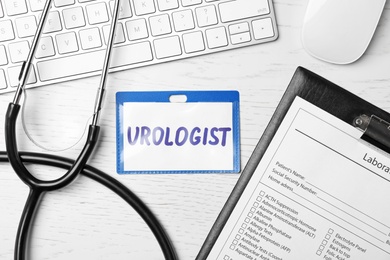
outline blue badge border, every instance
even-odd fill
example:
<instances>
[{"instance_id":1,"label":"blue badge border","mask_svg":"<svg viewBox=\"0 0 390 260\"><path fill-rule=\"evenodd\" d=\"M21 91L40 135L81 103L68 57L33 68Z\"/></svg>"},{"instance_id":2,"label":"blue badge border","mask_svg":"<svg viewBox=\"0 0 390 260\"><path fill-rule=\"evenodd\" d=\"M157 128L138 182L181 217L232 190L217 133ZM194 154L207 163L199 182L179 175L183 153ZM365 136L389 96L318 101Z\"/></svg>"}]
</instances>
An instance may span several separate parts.
<instances>
[{"instance_id":1,"label":"blue badge border","mask_svg":"<svg viewBox=\"0 0 390 260\"><path fill-rule=\"evenodd\" d=\"M219 91L152 91L116 92L116 99L116 166L118 174L140 174L185 173L239 173L241 168L240 151L240 133L239 100L239 92L234 90L221 90ZM170 102L170 97L173 95L185 95L187 98L186 102L231 102L233 111L232 115L233 129L233 170L166 170L156 171L152 170L132 171L125 171L124 168L123 148L124 136L122 131L123 111L123 104L129 102Z\"/></svg>"}]
</instances>

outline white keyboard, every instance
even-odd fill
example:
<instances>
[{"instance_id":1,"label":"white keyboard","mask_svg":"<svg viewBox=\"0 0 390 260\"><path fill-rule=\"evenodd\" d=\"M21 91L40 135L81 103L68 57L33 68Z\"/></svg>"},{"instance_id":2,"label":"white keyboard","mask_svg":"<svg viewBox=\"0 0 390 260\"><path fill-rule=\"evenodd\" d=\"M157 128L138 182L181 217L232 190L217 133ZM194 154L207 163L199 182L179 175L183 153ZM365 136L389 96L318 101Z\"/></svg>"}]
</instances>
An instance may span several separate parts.
<instances>
[{"instance_id":1,"label":"white keyboard","mask_svg":"<svg viewBox=\"0 0 390 260\"><path fill-rule=\"evenodd\" d=\"M117 71L221 51L273 41L278 37L274 10L272 0L121 0L120 13L110 67L110 71ZM27 87L36 87L99 74L102 67L114 0L54 0L37 52L29 78ZM26 59L29 49L45 0L0 0L0 93L15 91L22 62Z\"/></svg>"}]
</instances>

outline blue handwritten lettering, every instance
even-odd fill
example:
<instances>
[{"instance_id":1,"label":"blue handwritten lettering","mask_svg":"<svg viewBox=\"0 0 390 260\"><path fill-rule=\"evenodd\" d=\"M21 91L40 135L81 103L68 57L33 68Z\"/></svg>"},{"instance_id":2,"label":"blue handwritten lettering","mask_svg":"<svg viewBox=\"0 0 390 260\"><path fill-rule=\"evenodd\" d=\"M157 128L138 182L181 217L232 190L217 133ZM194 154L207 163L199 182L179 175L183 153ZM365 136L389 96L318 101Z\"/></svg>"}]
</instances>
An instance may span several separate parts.
<instances>
[{"instance_id":1,"label":"blue handwritten lettering","mask_svg":"<svg viewBox=\"0 0 390 260\"><path fill-rule=\"evenodd\" d=\"M199 144L201 140L201 137L199 136L195 136L195 133L200 133L201 131L202 130L198 127L194 127L191 132L190 134L190 138L189 139L191 144L194 145L194 146Z\"/></svg>"},{"instance_id":2,"label":"blue handwritten lettering","mask_svg":"<svg viewBox=\"0 0 390 260\"><path fill-rule=\"evenodd\" d=\"M140 143L141 145L145 143L145 144L149 146L150 144L149 137L151 133L151 131L149 127L145 126L141 127L141 132Z\"/></svg>"},{"instance_id":3,"label":"blue handwritten lettering","mask_svg":"<svg viewBox=\"0 0 390 260\"><path fill-rule=\"evenodd\" d=\"M183 127L179 127L176 132L176 134L175 141L176 145L181 146L185 144L188 138L188 132L187 128ZM184 134L183 139L181 141L179 140L180 136L180 132L183 132Z\"/></svg>"},{"instance_id":4,"label":"blue handwritten lettering","mask_svg":"<svg viewBox=\"0 0 390 260\"><path fill-rule=\"evenodd\" d=\"M151 129L149 126L133 127L128 127L127 132L127 142L133 146L138 144L150 146L152 143L156 146L162 145L169 146L182 146L188 143L196 147L199 144L216 146L217 145L226 146L228 134L233 130L229 127L220 127L222 128L214 127L210 128L204 127L205 128L195 127L189 130L189 129L183 126L179 127L175 130L172 130L172 137L171 134L171 128L167 127L163 128L158 126Z\"/></svg>"},{"instance_id":5,"label":"blue handwritten lettering","mask_svg":"<svg viewBox=\"0 0 390 260\"><path fill-rule=\"evenodd\" d=\"M215 140L214 141L210 140L208 143L211 145L217 145L219 143L219 139L218 138L215 134L216 131L217 133L218 129L219 128L214 127L212 129L211 127L210 134L211 138Z\"/></svg>"},{"instance_id":6,"label":"blue handwritten lettering","mask_svg":"<svg viewBox=\"0 0 390 260\"><path fill-rule=\"evenodd\" d=\"M137 142L139 135L139 127L136 127L135 131L135 135L133 140L131 134L131 127L129 127L127 132L127 136L128 142L130 145L135 145Z\"/></svg>"},{"instance_id":7,"label":"blue handwritten lettering","mask_svg":"<svg viewBox=\"0 0 390 260\"><path fill-rule=\"evenodd\" d=\"M160 145L163 139L164 135L164 129L160 127L157 127L153 129L153 134L152 132L153 138L153 143L158 146L159 145ZM157 140L157 132L159 132L159 137Z\"/></svg>"},{"instance_id":8,"label":"blue handwritten lettering","mask_svg":"<svg viewBox=\"0 0 390 260\"><path fill-rule=\"evenodd\" d=\"M169 141L170 132L170 128L168 127L166 128L165 145L168 146L172 146L173 144L173 142L171 141Z\"/></svg>"},{"instance_id":9,"label":"blue handwritten lettering","mask_svg":"<svg viewBox=\"0 0 390 260\"><path fill-rule=\"evenodd\" d=\"M207 143L208 128L207 127L204 129L203 140L203 145L206 145Z\"/></svg>"},{"instance_id":10,"label":"blue handwritten lettering","mask_svg":"<svg viewBox=\"0 0 390 260\"><path fill-rule=\"evenodd\" d=\"M230 127L225 127L223 128L219 128L218 130L222 132L221 145L224 146L226 145L227 133L228 132L232 130Z\"/></svg>"}]
</instances>

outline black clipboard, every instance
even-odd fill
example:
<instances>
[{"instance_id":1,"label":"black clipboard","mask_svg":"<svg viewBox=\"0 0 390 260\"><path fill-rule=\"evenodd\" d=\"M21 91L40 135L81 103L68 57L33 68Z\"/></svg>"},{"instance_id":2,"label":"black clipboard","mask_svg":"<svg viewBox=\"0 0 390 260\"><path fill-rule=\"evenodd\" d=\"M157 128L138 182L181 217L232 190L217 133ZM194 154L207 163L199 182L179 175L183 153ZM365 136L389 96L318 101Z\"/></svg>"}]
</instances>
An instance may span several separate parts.
<instances>
[{"instance_id":1,"label":"black clipboard","mask_svg":"<svg viewBox=\"0 0 390 260\"><path fill-rule=\"evenodd\" d=\"M390 114L335 84L312 72L302 67L298 67L295 72L282 98L265 130L234 188L208 235L195 260L201 260L206 259L245 188L250 181L253 174L285 116L296 96L300 97L331 114L336 117L353 126L361 128L364 132L362 139L389 153L390 151Z\"/></svg>"}]
</instances>

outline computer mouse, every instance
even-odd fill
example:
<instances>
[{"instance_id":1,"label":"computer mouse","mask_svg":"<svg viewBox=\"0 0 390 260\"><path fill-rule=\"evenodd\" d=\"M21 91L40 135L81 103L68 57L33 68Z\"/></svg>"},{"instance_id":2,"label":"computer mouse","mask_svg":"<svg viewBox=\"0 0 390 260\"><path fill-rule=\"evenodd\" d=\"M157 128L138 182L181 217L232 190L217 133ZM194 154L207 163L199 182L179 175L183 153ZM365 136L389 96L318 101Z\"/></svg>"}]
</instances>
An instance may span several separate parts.
<instances>
[{"instance_id":1,"label":"computer mouse","mask_svg":"<svg viewBox=\"0 0 390 260\"><path fill-rule=\"evenodd\" d=\"M308 3L303 23L302 32L302 41L304 48L308 53L317 58L331 63L340 64L349 64L359 59L363 54L367 48L373 36L383 10L385 5L386 0L308 0Z\"/></svg>"}]
</instances>

